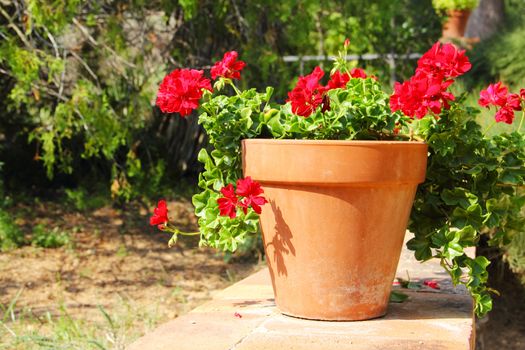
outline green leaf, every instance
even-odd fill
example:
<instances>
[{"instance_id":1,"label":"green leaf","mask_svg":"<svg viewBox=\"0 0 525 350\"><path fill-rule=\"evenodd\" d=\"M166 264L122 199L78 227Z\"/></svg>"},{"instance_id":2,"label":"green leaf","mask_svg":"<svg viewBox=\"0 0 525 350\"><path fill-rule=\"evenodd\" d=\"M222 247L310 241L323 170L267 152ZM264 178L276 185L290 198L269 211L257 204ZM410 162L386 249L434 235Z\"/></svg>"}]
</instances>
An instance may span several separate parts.
<instances>
[{"instance_id":1,"label":"green leaf","mask_svg":"<svg viewBox=\"0 0 525 350\"><path fill-rule=\"evenodd\" d=\"M409 297L407 294L394 290L392 290L390 294L389 301L393 303L402 303L406 301Z\"/></svg>"},{"instance_id":2,"label":"green leaf","mask_svg":"<svg viewBox=\"0 0 525 350\"><path fill-rule=\"evenodd\" d=\"M427 240L420 237L416 237L411 239L407 242L407 249L415 251L415 256L418 261L425 261L433 257L432 256L432 255L430 247L430 242Z\"/></svg>"},{"instance_id":3,"label":"green leaf","mask_svg":"<svg viewBox=\"0 0 525 350\"><path fill-rule=\"evenodd\" d=\"M463 188L456 188L452 190L446 189L441 193L441 197L446 204L452 206L459 205L463 208L466 209L472 205L478 203L478 197L472 193Z\"/></svg>"}]
</instances>

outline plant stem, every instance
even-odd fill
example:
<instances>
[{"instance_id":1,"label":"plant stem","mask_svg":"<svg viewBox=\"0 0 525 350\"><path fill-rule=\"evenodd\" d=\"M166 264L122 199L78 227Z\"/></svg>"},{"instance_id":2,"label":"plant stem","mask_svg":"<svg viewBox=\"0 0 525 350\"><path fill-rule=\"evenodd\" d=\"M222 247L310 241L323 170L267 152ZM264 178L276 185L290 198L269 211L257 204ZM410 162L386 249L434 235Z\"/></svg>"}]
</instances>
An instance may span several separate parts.
<instances>
[{"instance_id":1,"label":"plant stem","mask_svg":"<svg viewBox=\"0 0 525 350\"><path fill-rule=\"evenodd\" d=\"M521 132L521 130L525 117L525 109L522 110L522 115L520 123L518 128L518 132Z\"/></svg>"},{"instance_id":2,"label":"plant stem","mask_svg":"<svg viewBox=\"0 0 525 350\"><path fill-rule=\"evenodd\" d=\"M241 93L238 89L234 84L232 80L229 79L229 83L228 81L229 84L234 90L239 97L241 94Z\"/></svg>"},{"instance_id":3,"label":"plant stem","mask_svg":"<svg viewBox=\"0 0 525 350\"><path fill-rule=\"evenodd\" d=\"M168 226L168 224L166 224L164 231L174 233L172 234L187 236L193 236L198 235L201 233L199 232L183 232L178 229L177 228Z\"/></svg>"},{"instance_id":4,"label":"plant stem","mask_svg":"<svg viewBox=\"0 0 525 350\"><path fill-rule=\"evenodd\" d=\"M177 229L177 234L187 236L193 236L198 235L201 233L199 232L186 232L178 231Z\"/></svg>"},{"instance_id":5,"label":"plant stem","mask_svg":"<svg viewBox=\"0 0 525 350\"><path fill-rule=\"evenodd\" d=\"M495 122L491 122L493 123L489 125L483 132L483 136L486 136L487 132L496 124L496 121L493 121Z\"/></svg>"}]
</instances>

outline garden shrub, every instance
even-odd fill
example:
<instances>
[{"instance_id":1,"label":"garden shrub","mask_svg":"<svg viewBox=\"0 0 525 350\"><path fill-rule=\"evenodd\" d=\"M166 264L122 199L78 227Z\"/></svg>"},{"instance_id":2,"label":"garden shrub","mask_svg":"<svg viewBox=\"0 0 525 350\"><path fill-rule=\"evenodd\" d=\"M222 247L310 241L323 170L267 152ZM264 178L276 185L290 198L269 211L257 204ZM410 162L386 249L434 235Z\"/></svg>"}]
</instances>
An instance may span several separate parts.
<instances>
[{"instance_id":1,"label":"garden shrub","mask_svg":"<svg viewBox=\"0 0 525 350\"><path fill-rule=\"evenodd\" d=\"M87 177L101 178L111 185L115 199L124 200L147 194L153 175L157 183L173 182L183 174L196 174L199 169L197 153L207 142L195 119L161 118L152 106L156 87L163 75L174 67L191 66L205 69L225 51L235 47L253 65L242 83L260 87L274 84L278 98L284 99L291 80L301 69L300 63L283 63L281 55L334 54L346 37L350 37L356 54L372 52L381 54L418 52L430 45L439 34L439 22L431 7L431 1L399 0L394 1L378 0L371 3L363 0L318 2L311 0L274 2L266 0L240 1L185 0L177 2L155 1L119 1L105 4L75 0L55 1L14 0L3 5L0 14L0 107L7 114L0 122L0 142L6 145L0 156L8 160L6 174L8 188L21 188L34 184L39 188L49 186L40 178L44 176L53 177L56 185L78 186ZM389 63L382 59L366 63L384 82L390 79ZM400 76L412 70L413 61L403 60L396 65ZM316 64L305 62L303 72Z\"/></svg>"},{"instance_id":2,"label":"garden shrub","mask_svg":"<svg viewBox=\"0 0 525 350\"><path fill-rule=\"evenodd\" d=\"M502 81L508 85L517 87L525 85L525 60L522 59L522 53L525 52L525 26L521 25L507 30L476 46L470 55L473 65L471 77L470 85L484 85L488 81Z\"/></svg>"},{"instance_id":3,"label":"garden shrub","mask_svg":"<svg viewBox=\"0 0 525 350\"><path fill-rule=\"evenodd\" d=\"M14 222L11 216L4 210L0 206L0 251L5 251L13 249L22 246L25 242L23 233L20 229Z\"/></svg>"},{"instance_id":4,"label":"garden shrub","mask_svg":"<svg viewBox=\"0 0 525 350\"><path fill-rule=\"evenodd\" d=\"M39 224L34 226L32 231L31 244L38 247L45 248L57 248L71 243L71 236L66 232L59 229L61 228L55 227L52 229L47 228L45 224Z\"/></svg>"}]
</instances>

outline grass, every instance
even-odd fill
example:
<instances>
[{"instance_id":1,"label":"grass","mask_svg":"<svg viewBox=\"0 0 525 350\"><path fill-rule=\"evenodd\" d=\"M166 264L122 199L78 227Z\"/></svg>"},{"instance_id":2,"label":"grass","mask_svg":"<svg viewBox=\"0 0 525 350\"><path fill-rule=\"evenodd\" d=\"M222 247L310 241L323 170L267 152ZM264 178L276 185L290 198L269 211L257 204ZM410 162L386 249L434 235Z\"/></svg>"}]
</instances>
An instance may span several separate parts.
<instances>
[{"instance_id":1,"label":"grass","mask_svg":"<svg viewBox=\"0 0 525 350\"><path fill-rule=\"evenodd\" d=\"M30 237L26 237L20 227L16 224L16 220L11 217L11 215L0 207L0 251L6 251L14 249L26 244L31 244L38 247L45 248L56 248L64 246L72 246L73 241L70 234L62 230L58 227L50 228L43 224L38 224L33 227Z\"/></svg>"},{"instance_id":2,"label":"grass","mask_svg":"<svg viewBox=\"0 0 525 350\"><path fill-rule=\"evenodd\" d=\"M110 350L122 350L133 341L147 331L153 328L161 321L158 315L158 305L150 309L133 306L130 301L120 297L115 308L111 313L99 304L96 317L89 320L73 316L71 311L64 305L58 305L56 313L48 311L42 314L36 314L30 309L16 310L16 304L22 293L21 289L9 305L0 305L0 350L48 349L65 350L87 349Z\"/></svg>"},{"instance_id":3,"label":"grass","mask_svg":"<svg viewBox=\"0 0 525 350\"><path fill-rule=\"evenodd\" d=\"M76 189L65 189L65 195L66 203L71 207L80 212L85 211L93 210L101 207L105 205L109 202L109 198L107 194L102 191L98 190L93 193L88 193L88 189L81 187Z\"/></svg>"},{"instance_id":4,"label":"grass","mask_svg":"<svg viewBox=\"0 0 525 350\"><path fill-rule=\"evenodd\" d=\"M8 213L6 212L0 207L0 251L5 251L13 249L18 247L24 244L24 236L22 232Z\"/></svg>"},{"instance_id":5,"label":"grass","mask_svg":"<svg viewBox=\"0 0 525 350\"><path fill-rule=\"evenodd\" d=\"M34 225L31 240L32 245L43 248L56 248L72 244L72 240L68 232L62 231L59 227L55 227L52 229L48 229L44 224L39 224L35 226Z\"/></svg>"}]
</instances>

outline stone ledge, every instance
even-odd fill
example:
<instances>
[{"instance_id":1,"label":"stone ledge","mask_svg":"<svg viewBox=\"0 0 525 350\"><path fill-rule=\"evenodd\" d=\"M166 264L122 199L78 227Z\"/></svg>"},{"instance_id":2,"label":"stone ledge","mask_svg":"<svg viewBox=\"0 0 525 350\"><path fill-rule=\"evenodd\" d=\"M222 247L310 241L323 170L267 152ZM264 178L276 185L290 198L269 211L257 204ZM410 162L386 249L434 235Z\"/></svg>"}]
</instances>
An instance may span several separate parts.
<instances>
[{"instance_id":1,"label":"stone ledge","mask_svg":"<svg viewBox=\"0 0 525 350\"><path fill-rule=\"evenodd\" d=\"M438 282L442 289L436 290L424 286L417 290L401 289L409 298L404 303L390 303L387 315L374 320L351 322L332 322L305 320L281 315L275 306L269 271L264 269L217 293L211 301L178 318L164 324L131 345L128 350L165 350L169 349L216 350L234 349L239 350L295 349L299 350L328 349L455 349L473 349L475 338L472 300L464 291L453 287L437 262L417 263L410 252L404 250L398 268L397 277L407 279L407 272L412 281L433 280Z\"/></svg>"}]
</instances>

